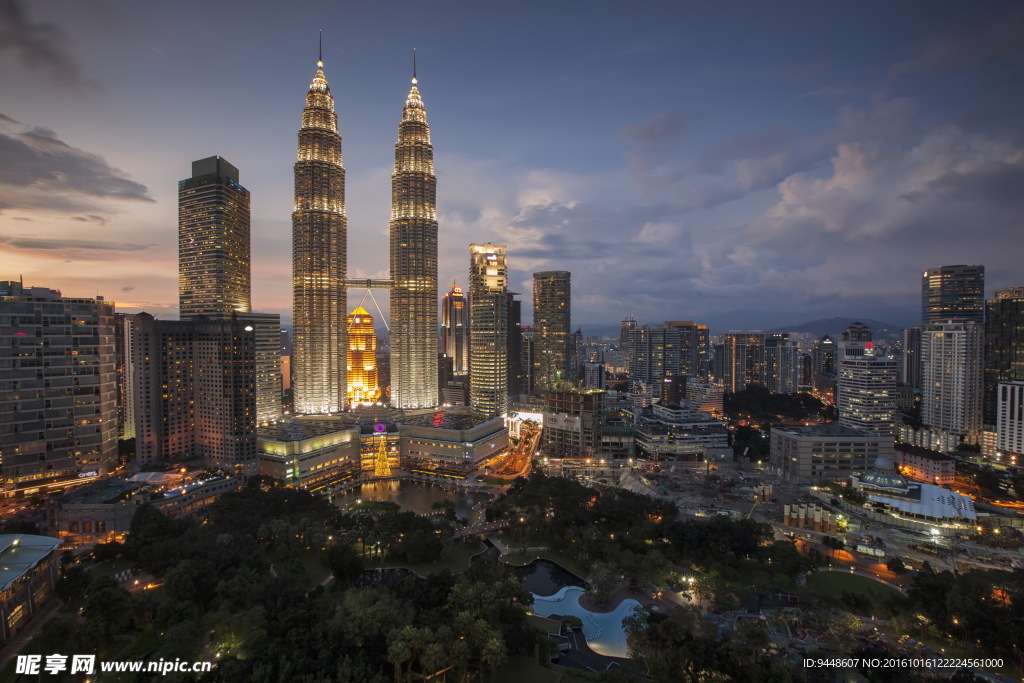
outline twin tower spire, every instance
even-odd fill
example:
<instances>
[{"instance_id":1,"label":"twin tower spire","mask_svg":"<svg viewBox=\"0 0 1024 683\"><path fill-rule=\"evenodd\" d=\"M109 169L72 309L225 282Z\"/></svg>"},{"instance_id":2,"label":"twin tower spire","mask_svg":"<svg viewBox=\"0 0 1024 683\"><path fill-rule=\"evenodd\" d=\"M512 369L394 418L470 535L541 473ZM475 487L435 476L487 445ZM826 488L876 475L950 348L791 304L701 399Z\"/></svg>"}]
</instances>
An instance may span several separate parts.
<instances>
[{"instance_id":1,"label":"twin tower spire","mask_svg":"<svg viewBox=\"0 0 1024 683\"><path fill-rule=\"evenodd\" d=\"M294 399L297 414L331 414L347 408L347 219L345 212L345 177L334 100L324 74L321 43L316 72L308 91L298 138L298 153L294 171L295 202L292 217L294 342L293 347ZM391 405L405 409L432 407L438 403L437 370L437 291L438 251L436 209L436 181L433 169L433 153L425 109L418 89L414 51L412 86L404 107L395 148L390 227L390 280L360 281L358 285L390 288Z\"/></svg>"}]
</instances>

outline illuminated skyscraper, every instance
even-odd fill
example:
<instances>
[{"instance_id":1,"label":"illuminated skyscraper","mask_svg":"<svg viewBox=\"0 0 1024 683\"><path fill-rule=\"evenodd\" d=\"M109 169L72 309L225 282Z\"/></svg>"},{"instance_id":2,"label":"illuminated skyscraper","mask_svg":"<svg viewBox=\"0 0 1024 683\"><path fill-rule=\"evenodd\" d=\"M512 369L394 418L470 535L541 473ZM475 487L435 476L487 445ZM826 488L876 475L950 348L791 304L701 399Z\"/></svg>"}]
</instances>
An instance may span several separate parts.
<instances>
[{"instance_id":1,"label":"illuminated skyscraper","mask_svg":"<svg viewBox=\"0 0 1024 683\"><path fill-rule=\"evenodd\" d=\"M465 375L469 373L468 356L469 311L462 289L453 284L451 290L442 298L441 347L442 353L452 359L453 363L452 373L456 375Z\"/></svg>"},{"instance_id":2,"label":"illuminated skyscraper","mask_svg":"<svg viewBox=\"0 0 1024 683\"><path fill-rule=\"evenodd\" d=\"M508 307L506 249L505 245L481 244L471 244L470 249L471 260L470 265L470 404L472 408L490 417L502 415L507 411L508 384Z\"/></svg>"},{"instance_id":3,"label":"illuminated skyscraper","mask_svg":"<svg viewBox=\"0 0 1024 683\"><path fill-rule=\"evenodd\" d=\"M978 443L982 422L982 396L984 331L982 325L974 320L943 320L926 325L922 331L922 385L921 422L932 430L935 449L947 451L954 449L963 441L972 444Z\"/></svg>"},{"instance_id":4,"label":"illuminated skyscraper","mask_svg":"<svg viewBox=\"0 0 1024 683\"><path fill-rule=\"evenodd\" d=\"M325 414L342 410L346 405L346 360L347 340L345 323L347 258L347 226L344 191L345 171L342 165L341 140L338 130L333 98L324 74L322 61L318 61L316 73L307 93L298 140L298 157L294 167L293 256L293 296L294 342L293 348L294 402L296 412L304 414Z\"/></svg>"},{"instance_id":5,"label":"illuminated skyscraper","mask_svg":"<svg viewBox=\"0 0 1024 683\"><path fill-rule=\"evenodd\" d=\"M181 318L201 315L248 313L251 309L250 262L250 194L239 182L239 170L218 155L192 162L192 177L179 181L179 304Z\"/></svg>"},{"instance_id":6,"label":"illuminated skyscraper","mask_svg":"<svg viewBox=\"0 0 1024 683\"><path fill-rule=\"evenodd\" d=\"M19 281L0 281L0 460L0 489L6 489L5 495L30 488L45 491L89 477L86 472L110 473L118 462L117 388L114 305L100 298L64 298L59 291L41 287L26 287Z\"/></svg>"},{"instance_id":7,"label":"illuminated skyscraper","mask_svg":"<svg viewBox=\"0 0 1024 683\"><path fill-rule=\"evenodd\" d=\"M928 269L923 272L922 289L922 325L949 320L967 320L983 323L985 310L984 289L984 265L952 265Z\"/></svg>"},{"instance_id":8,"label":"illuminated skyscraper","mask_svg":"<svg viewBox=\"0 0 1024 683\"><path fill-rule=\"evenodd\" d=\"M391 401L393 406L404 409L435 406L438 402L437 372L438 228L436 217L436 181L433 168L433 150L423 102L418 91L414 65L412 86L405 105L395 148L395 164L392 179L392 214L390 224L391 323L390 336L391 360Z\"/></svg>"},{"instance_id":9,"label":"illuminated skyscraper","mask_svg":"<svg viewBox=\"0 0 1024 683\"><path fill-rule=\"evenodd\" d=\"M536 383L534 390L540 392L551 390L556 382L567 378L569 355L569 340L571 316L571 274L566 271L543 271L533 275L534 293L534 353L533 362L536 367Z\"/></svg>"},{"instance_id":10,"label":"illuminated skyscraper","mask_svg":"<svg viewBox=\"0 0 1024 683\"><path fill-rule=\"evenodd\" d=\"M838 424L887 437L894 437L896 430L895 416L896 408L895 390L898 376L898 362L875 354L871 330L865 325L858 322L852 324L842 335L838 347L838 371L836 395L836 405L839 415Z\"/></svg>"},{"instance_id":11,"label":"illuminated skyscraper","mask_svg":"<svg viewBox=\"0 0 1024 683\"><path fill-rule=\"evenodd\" d=\"M348 339L347 371L348 383L348 400L350 404L375 403L380 399L376 358L376 334L374 328L374 320L363 307L359 306L347 317Z\"/></svg>"},{"instance_id":12,"label":"illuminated skyscraper","mask_svg":"<svg viewBox=\"0 0 1024 683\"><path fill-rule=\"evenodd\" d=\"M724 384L726 391L733 392L743 391L751 384L766 385L765 356L765 333L754 331L752 332L729 332L723 335L722 354L723 352L722 376L720 383Z\"/></svg>"}]
</instances>

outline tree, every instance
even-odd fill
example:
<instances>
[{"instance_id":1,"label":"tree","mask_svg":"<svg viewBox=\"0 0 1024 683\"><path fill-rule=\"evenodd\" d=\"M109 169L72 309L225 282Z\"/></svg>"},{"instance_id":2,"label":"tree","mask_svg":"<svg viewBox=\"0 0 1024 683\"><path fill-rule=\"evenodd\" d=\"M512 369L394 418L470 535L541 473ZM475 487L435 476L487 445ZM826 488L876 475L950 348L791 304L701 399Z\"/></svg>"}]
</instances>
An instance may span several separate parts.
<instances>
[{"instance_id":1,"label":"tree","mask_svg":"<svg viewBox=\"0 0 1024 683\"><path fill-rule=\"evenodd\" d=\"M906 573L907 567L900 557L893 557L888 559L886 563L887 568L895 574L902 575Z\"/></svg>"},{"instance_id":2,"label":"tree","mask_svg":"<svg viewBox=\"0 0 1024 683\"><path fill-rule=\"evenodd\" d=\"M487 641L482 650L481 655L481 662L490 669L492 683L496 675L497 668L503 665L507 662L507 653L504 643L495 636Z\"/></svg>"}]
</instances>

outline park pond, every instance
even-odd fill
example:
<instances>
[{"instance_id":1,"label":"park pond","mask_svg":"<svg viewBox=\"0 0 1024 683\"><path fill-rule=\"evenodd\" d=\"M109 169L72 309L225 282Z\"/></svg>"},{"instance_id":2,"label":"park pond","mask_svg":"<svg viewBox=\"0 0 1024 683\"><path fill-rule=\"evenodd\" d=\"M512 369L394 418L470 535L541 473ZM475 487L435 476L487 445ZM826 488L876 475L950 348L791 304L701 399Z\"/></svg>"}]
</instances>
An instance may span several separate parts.
<instances>
[{"instance_id":1,"label":"park pond","mask_svg":"<svg viewBox=\"0 0 1024 683\"><path fill-rule=\"evenodd\" d=\"M596 653L607 656L624 658L629 656L626 634L622 626L622 620L630 615L641 604L632 598L624 600L610 612L604 613L587 610L579 604L579 598L584 592L583 588L576 586L565 586L556 593L549 596L534 595L533 614L546 617L553 615L565 616L572 615L578 617L583 625L583 633L590 648Z\"/></svg>"},{"instance_id":2,"label":"park pond","mask_svg":"<svg viewBox=\"0 0 1024 683\"><path fill-rule=\"evenodd\" d=\"M417 481L405 481L396 480L364 484L333 497L333 502L343 510L360 500L388 501L398 504L402 509L421 514L431 514L433 503L443 500L454 500L456 516L473 522L478 521L482 516L482 508L479 504L487 501L491 498L490 494L483 492L465 492L449 491L435 484Z\"/></svg>"}]
</instances>

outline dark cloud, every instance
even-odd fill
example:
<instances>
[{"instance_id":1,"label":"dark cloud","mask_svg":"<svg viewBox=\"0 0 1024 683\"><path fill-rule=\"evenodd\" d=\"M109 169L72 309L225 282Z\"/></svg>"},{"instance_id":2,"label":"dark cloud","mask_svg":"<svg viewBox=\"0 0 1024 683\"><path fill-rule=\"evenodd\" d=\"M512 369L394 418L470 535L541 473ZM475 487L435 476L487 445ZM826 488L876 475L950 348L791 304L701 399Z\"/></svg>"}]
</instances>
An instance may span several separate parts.
<instances>
[{"instance_id":1,"label":"dark cloud","mask_svg":"<svg viewBox=\"0 0 1024 683\"><path fill-rule=\"evenodd\" d=\"M679 147L691 131L699 124L700 116L694 112L679 110L662 112L644 122L624 126L622 131L623 139L632 146L625 152L631 171L644 182L656 182L656 176L662 174L677 155Z\"/></svg>"},{"instance_id":2,"label":"dark cloud","mask_svg":"<svg viewBox=\"0 0 1024 683\"><path fill-rule=\"evenodd\" d=\"M102 157L73 147L60 140L54 132L44 128L30 128L0 125L0 208L41 209L74 212L91 207L96 199L130 200L152 202L146 187L124 177L121 171L111 167ZM88 214L84 219L100 223L103 218L95 214Z\"/></svg>"},{"instance_id":3,"label":"dark cloud","mask_svg":"<svg viewBox=\"0 0 1024 683\"><path fill-rule=\"evenodd\" d=\"M50 250L57 251L80 250L120 252L118 251L130 252L147 250L155 245L149 244L137 244L121 242L92 240L49 238L22 235L18 236L0 235L0 245L10 250Z\"/></svg>"},{"instance_id":4,"label":"dark cloud","mask_svg":"<svg viewBox=\"0 0 1024 683\"><path fill-rule=\"evenodd\" d=\"M933 37L926 47L913 57L893 65L889 71L892 76L906 77L932 73L947 75L950 68L974 67L998 61L1018 67L1024 64L1024 6L1019 3L1009 3L994 10L971 15L958 17L954 25L950 25Z\"/></svg>"},{"instance_id":5,"label":"dark cloud","mask_svg":"<svg viewBox=\"0 0 1024 683\"><path fill-rule=\"evenodd\" d=\"M121 291L126 293L134 290L136 286L132 285L128 285L121 288Z\"/></svg>"},{"instance_id":6,"label":"dark cloud","mask_svg":"<svg viewBox=\"0 0 1024 683\"><path fill-rule=\"evenodd\" d=\"M850 142L837 145L830 175L796 173L778 184L780 199L730 242L719 241L707 249L709 283L755 295L761 291L775 298L809 306L831 301L867 305L913 297L916 284L908 271L953 262L980 262L997 269L1010 267L1019 260L1019 250L1006 248L1017 243L1020 224L1024 223L1024 206L1019 189L1024 181L1024 148L1011 139L993 135L972 134L952 126L941 126L924 133L914 144L900 147L873 142Z\"/></svg>"},{"instance_id":7,"label":"dark cloud","mask_svg":"<svg viewBox=\"0 0 1024 683\"><path fill-rule=\"evenodd\" d=\"M67 36L59 27L49 23L33 23L27 18L24 4L18 0L0 0L0 52L11 51L27 69L48 74L55 82L65 85L80 85L84 83L76 65L70 57L61 49L61 45L69 42Z\"/></svg>"}]
</instances>

